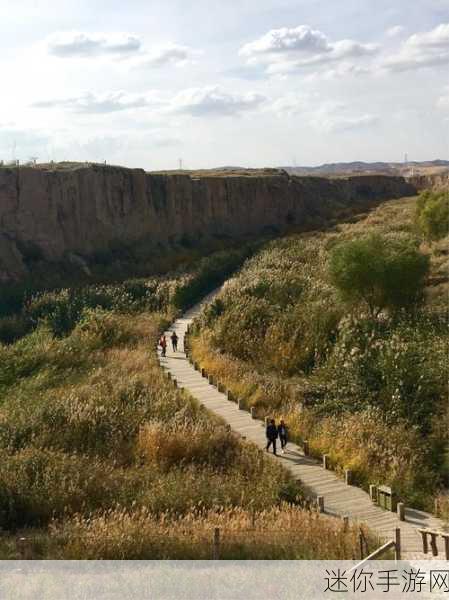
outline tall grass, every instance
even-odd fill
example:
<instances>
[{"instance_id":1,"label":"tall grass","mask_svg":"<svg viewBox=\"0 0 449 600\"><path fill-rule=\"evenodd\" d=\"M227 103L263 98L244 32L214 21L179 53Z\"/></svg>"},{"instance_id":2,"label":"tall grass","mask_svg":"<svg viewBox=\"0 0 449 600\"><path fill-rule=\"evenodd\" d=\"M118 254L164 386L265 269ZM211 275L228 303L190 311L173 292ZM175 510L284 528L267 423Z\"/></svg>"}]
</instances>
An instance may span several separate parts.
<instances>
[{"instance_id":1,"label":"tall grass","mask_svg":"<svg viewBox=\"0 0 449 600\"><path fill-rule=\"evenodd\" d=\"M0 318L0 343L12 343L34 329L41 323L45 323L56 336L62 337L71 332L89 309L111 311L117 314L137 314L144 311L153 312L163 312L172 319L178 311L193 303L219 284L242 264L259 244L249 243L238 248L218 251L201 258L195 253L184 267L163 275L131 279L120 282L105 284L87 284L74 287L35 292L28 291L16 307L15 314L8 314L12 307L5 307L6 315Z\"/></svg>"},{"instance_id":2,"label":"tall grass","mask_svg":"<svg viewBox=\"0 0 449 600\"><path fill-rule=\"evenodd\" d=\"M292 511L298 528L309 527L308 513L298 507L303 500L299 486L290 475L253 446L228 432L221 420L211 415L185 392L170 386L155 357L155 341L175 310L171 302L181 280L190 281L196 275L188 274L163 281L160 299L151 306L139 283L133 293L143 298L129 303L129 295L115 288L102 289L100 304L97 290L81 297L96 298L79 304L79 295L66 291L37 296L27 309L36 321L34 330L14 343L0 346L0 525L5 534L0 541L0 557L18 558L12 539L17 534L32 538L32 556L42 558L210 557L209 529L212 523L226 521L226 514L234 525L248 518L260 520L272 513L274 526L289 523L284 516ZM315 532L322 539L296 542L292 551L288 533L270 532L271 540L261 546L255 533L250 544L227 540L223 549L225 557L302 557L308 554L324 557L328 549L323 540L334 534L335 526L322 519ZM352 534L336 532L337 547L332 550L338 557L355 552L356 542ZM192 529L198 530L195 538L188 538Z\"/></svg>"},{"instance_id":3,"label":"tall grass","mask_svg":"<svg viewBox=\"0 0 449 600\"><path fill-rule=\"evenodd\" d=\"M447 300L435 302L431 287L427 288L424 308L392 315L384 312L376 319L357 307L349 308L342 303L330 280L328 264L331 250L338 243L374 233L393 239L414 239L414 200L407 199L384 204L357 223L338 225L332 232L294 235L270 242L247 262L240 274L228 281L222 292L197 323L197 336L192 343L195 358L249 406L254 406L261 417L269 414L285 417L296 440L307 439L314 453L328 453L337 469L352 468L360 484L387 483L393 485L404 500L417 506L433 508L432 496L449 477L447 458L448 432L447 427L448 361ZM432 260L430 282L439 263Z\"/></svg>"},{"instance_id":4,"label":"tall grass","mask_svg":"<svg viewBox=\"0 0 449 600\"><path fill-rule=\"evenodd\" d=\"M162 514L158 519L146 509L131 512L122 510L115 510L87 519L76 517L52 528L52 536L59 541L62 556L67 559L96 559L100 558L113 559L212 559L214 528L221 529L219 556L223 559L315 559L322 557L329 559L352 559L356 557L359 530L356 526L346 530L340 522L285 504L257 513L239 508L231 509L194 510L174 520ZM378 541L369 537L372 549Z\"/></svg>"}]
</instances>

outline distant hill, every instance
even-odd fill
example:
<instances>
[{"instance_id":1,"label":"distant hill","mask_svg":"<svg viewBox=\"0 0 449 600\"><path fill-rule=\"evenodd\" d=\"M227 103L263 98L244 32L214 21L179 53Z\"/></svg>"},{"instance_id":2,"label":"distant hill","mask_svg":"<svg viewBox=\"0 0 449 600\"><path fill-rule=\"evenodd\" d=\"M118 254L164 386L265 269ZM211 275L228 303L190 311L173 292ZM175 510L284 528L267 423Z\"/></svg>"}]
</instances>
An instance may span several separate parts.
<instances>
[{"instance_id":1,"label":"distant hill","mask_svg":"<svg viewBox=\"0 0 449 600\"><path fill-rule=\"evenodd\" d=\"M279 167L293 175L313 175L336 176L373 173L377 174L398 175L426 174L437 173L445 170L449 170L449 161L445 160L435 160L431 161L412 161L407 163L391 162L367 162L359 161L344 163L329 163L314 167L300 166L287 166Z\"/></svg>"}]
</instances>

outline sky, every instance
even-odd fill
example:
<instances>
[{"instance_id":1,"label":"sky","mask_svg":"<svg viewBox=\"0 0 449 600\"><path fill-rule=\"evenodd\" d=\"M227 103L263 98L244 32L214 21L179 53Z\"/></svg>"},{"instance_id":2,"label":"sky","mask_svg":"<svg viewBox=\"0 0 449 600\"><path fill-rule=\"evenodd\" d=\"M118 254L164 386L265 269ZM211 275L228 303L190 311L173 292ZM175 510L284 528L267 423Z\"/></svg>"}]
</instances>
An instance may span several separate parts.
<instances>
[{"instance_id":1,"label":"sky","mask_svg":"<svg viewBox=\"0 0 449 600\"><path fill-rule=\"evenodd\" d=\"M358 160L403 161L406 153L409 160L449 159L449 0L157 0L58 0L0 0L0 159L97 161L151 170L184 168L191 169L227 166L260 167L307 165Z\"/></svg>"}]
</instances>

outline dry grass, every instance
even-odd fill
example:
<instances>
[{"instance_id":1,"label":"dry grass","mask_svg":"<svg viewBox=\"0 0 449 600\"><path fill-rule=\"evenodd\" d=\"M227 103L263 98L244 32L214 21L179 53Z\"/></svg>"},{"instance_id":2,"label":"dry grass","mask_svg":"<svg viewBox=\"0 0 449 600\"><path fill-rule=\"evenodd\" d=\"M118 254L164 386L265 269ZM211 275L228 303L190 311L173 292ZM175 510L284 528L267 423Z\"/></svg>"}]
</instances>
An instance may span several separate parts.
<instances>
[{"instance_id":1,"label":"dry grass","mask_svg":"<svg viewBox=\"0 0 449 600\"><path fill-rule=\"evenodd\" d=\"M333 231L294 235L272 242L247 262L242 272L227 283L222 293L198 323L201 331L191 340L194 358L248 407L254 406L259 416L282 416L287 419L292 436L298 440L307 439L314 454L329 454L336 469L350 468L361 485L367 487L369 483L392 484L404 500L418 507L433 508L432 493L438 490L449 464L444 458L447 445L447 335L443 324L447 314L447 239L430 247L422 243L421 250L431 254L431 274L426 291L425 310L393 320L387 313L371 326L367 315L354 308L350 313L330 284L327 269L329 252L337 243L374 232L393 238L415 237L414 214L416 198L406 198L385 203L361 218L336 225Z\"/></svg>"},{"instance_id":2,"label":"dry grass","mask_svg":"<svg viewBox=\"0 0 449 600\"><path fill-rule=\"evenodd\" d=\"M318 525L305 510L285 504L301 502L300 489L290 476L256 448L229 434L219 420L206 412L186 393L171 386L156 362L154 346L160 328L165 322L165 314L121 314L103 310L89 311L67 337L56 338L45 325L14 345L1 347L3 360L0 376L3 391L0 409L0 520L4 530L22 528L21 534L32 539L30 550L32 558L173 558L210 558L210 530L216 525L229 527L233 535L224 542L223 553L232 558L322 557L350 555L358 547L354 535L340 533L337 526L321 518ZM5 534L0 543L0 557L19 558L12 537ZM237 530L254 517L261 526L241 543ZM336 544L331 551L328 541L333 535ZM293 515L292 534L287 528L291 526L288 515ZM49 536L47 526L57 518ZM267 521L271 514L273 521L270 531ZM291 535L299 539L291 545Z\"/></svg>"},{"instance_id":3,"label":"dry grass","mask_svg":"<svg viewBox=\"0 0 449 600\"><path fill-rule=\"evenodd\" d=\"M75 517L61 525L55 524L52 528L52 536L59 541L64 559L208 559L212 558L212 543L215 528L220 528L220 557L226 559L314 559L326 557L326 559L351 559L356 557L359 531L355 525L346 530L341 522L285 504L256 514L240 508L224 510L216 509L207 511L197 509L177 519L173 519L163 515L157 518L145 509L131 512L120 510L115 510L87 519ZM372 549L378 544L378 540L370 537L365 531Z\"/></svg>"}]
</instances>

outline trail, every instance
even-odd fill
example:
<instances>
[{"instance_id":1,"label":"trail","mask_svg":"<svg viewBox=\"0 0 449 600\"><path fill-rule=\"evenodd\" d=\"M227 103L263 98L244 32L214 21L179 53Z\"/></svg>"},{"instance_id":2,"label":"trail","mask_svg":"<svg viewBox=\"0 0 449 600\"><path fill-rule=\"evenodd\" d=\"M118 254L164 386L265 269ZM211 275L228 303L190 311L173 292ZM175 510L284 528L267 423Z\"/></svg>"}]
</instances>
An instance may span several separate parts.
<instances>
[{"instance_id":1,"label":"trail","mask_svg":"<svg viewBox=\"0 0 449 600\"><path fill-rule=\"evenodd\" d=\"M324 513L337 517L348 516L351 521L364 523L374 532L385 538L394 538L394 531L398 526L401 530L402 557L410 559L423 559L431 556L422 554L422 543L418 528L428 528L443 531L443 522L427 513L409 508L405 508L405 522L400 521L396 513L386 511L373 504L368 494L360 488L347 484L332 471L324 469L321 463L310 457L305 457L301 449L290 442L285 454L273 458L290 471L311 497L324 496ZM248 412L239 409L235 403L228 400L226 395L220 392L191 365L184 352L184 336L189 325L201 312L204 306L212 300L219 290L215 290L175 321L166 333L167 339L175 330L179 339L177 353L173 353L169 338L166 358L159 357L161 366L169 371L180 387L184 388L210 411L223 418L228 425L236 432L264 450L266 442L264 424L259 420L252 419ZM441 537L439 539L439 559L444 557Z\"/></svg>"}]
</instances>

